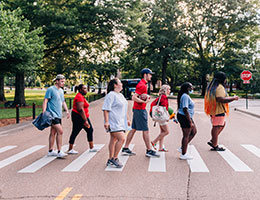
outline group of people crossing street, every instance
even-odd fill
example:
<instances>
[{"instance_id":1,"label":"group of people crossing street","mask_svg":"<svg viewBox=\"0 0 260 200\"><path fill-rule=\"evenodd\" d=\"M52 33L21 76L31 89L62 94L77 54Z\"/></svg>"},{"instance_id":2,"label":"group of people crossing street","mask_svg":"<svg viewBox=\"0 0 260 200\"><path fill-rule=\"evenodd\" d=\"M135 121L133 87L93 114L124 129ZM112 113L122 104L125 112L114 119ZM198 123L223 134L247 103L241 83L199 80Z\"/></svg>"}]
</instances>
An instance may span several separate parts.
<instances>
[{"instance_id":1,"label":"group of people crossing street","mask_svg":"<svg viewBox=\"0 0 260 200\"><path fill-rule=\"evenodd\" d=\"M114 78L108 83L107 92L102 109L104 117L104 128L110 135L110 139L108 147L109 153L108 159L106 165L118 168L124 167L118 158L119 153L131 156L136 155L129 147L134 136L137 131L142 131L143 139L145 146L145 156L150 157L161 157L157 151L168 152L168 150L164 145L164 139L170 132L168 124L169 119L158 122L160 129L159 135L152 141L150 138L148 123L148 119L152 114L153 107L158 105L164 107L167 112L170 108L168 99L171 89L169 85L162 85L159 91L159 95L151 104L149 115L146 109L147 104L152 100L148 93L148 82L151 80L153 72L148 68L144 68L141 72L142 80L137 84L135 92L132 97L133 103L133 116L131 121L129 117L128 103L122 93L123 85L119 78ZM69 111L66 105L62 88L65 82L65 77L58 74L54 80L55 84L47 89L43 104L43 112L48 111L53 117L51 125L49 140L49 149L48 156L55 156L62 158L70 154L79 154L73 147L76 137L83 128L86 132L89 145L89 152L95 152L93 141L93 127L89 118L89 104L86 99L87 89L86 85L82 84L75 87L76 96L73 102L73 108L71 113L72 123L72 131L69 140L69 147L66 153L61 150L63 129L61 125L62 121L62 107L63 105L69 119ZM213 79L207 87L204 103L205 113L210 116L212 126L211 133L211 139L207 144L210 146L212 151L224 151L226 150L218 145L218 137L224 128L226 116L230 113L228 103L238 99L237 95L233 97L228 97L225 87L227 77L224 72L216 72ZM180 153L180 160L187 160L193 159L193 157L187 153L188 146L196 134L197 130L194 120L194 109L195 105L190 95L193 91L193 84L186 82L181 85L177 98L177 119L180 125L183 135L179 148L177 149ZM57 151L54 150L54 144L56 138Z\"/></svg>"}]
</instances>

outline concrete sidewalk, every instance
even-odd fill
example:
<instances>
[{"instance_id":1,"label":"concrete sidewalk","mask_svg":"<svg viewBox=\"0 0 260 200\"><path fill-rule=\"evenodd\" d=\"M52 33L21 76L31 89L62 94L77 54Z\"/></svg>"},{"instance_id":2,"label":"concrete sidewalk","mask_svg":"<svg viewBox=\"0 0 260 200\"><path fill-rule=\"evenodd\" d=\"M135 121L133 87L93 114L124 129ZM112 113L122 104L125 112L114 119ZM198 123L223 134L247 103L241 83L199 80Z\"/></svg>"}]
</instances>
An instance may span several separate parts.
<instances>
[{"instance_id":1,"label":"concrete sidewalk","mask_svg":"<svg viewBox=\"0 0 260 200\"><path fill-rule=\"evenodd\" d=\"M246 108L246 99L238 99L240 100L230 103L230 109L234 109L236 111L251 115L252 116L259 118L260 118L260 99L248 99L248 108Z\"/></svg>"}]
</instances>

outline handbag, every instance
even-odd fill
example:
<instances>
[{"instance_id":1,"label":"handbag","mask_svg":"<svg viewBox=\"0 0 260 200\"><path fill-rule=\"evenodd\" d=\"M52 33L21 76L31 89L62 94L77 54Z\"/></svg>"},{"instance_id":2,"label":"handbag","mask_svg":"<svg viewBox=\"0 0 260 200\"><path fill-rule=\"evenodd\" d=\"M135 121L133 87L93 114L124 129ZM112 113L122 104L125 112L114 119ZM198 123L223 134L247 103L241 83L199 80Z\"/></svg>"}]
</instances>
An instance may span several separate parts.
<instances>
[{"instance_id":1,"label":"handbag","mask_svg":"<svg viewBox=\"0 0 260 200\"><path fill-rule=\"evenodd\" d=\"M152 107L152 117L153 121L158 122L163 122L168 121L170 116L169 115L168 111L167 111L166 107L162 106L159 106L159 105L161 98L161 94L159 98L159 99L156 105Z\"/></svg>"}]
</instances>

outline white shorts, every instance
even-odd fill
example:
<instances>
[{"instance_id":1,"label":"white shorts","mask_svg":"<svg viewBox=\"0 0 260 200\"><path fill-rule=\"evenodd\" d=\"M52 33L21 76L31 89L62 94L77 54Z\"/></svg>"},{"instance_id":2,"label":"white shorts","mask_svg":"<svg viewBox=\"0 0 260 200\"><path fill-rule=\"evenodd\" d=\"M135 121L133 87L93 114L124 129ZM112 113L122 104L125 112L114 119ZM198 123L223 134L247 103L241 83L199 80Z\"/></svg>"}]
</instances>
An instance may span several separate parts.
<instances>
[{"instance_id":1,"label":"white shorts","mask_svg":"<svg viewBox=\"0 0 260 200\"><path fill-rule=\"evenodd\" d=\"M163 121L165 122L159 122L157 123L161 126L169 124L168 123L168 121Z\"/></svg>"}]
</instances>

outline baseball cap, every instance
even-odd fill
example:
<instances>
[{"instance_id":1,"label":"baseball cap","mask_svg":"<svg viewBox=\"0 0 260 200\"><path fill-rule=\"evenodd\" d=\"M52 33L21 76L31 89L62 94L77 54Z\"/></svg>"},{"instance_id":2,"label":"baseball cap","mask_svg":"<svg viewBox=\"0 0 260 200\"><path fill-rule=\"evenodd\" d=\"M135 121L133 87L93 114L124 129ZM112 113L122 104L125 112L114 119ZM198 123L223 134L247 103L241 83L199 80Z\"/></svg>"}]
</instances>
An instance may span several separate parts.
<instances>
[{"instance_id":1,"label":"baseball cap","mask_svg":"<svg viewBox=\"0 0 260 200\"><path fill-rule=\"evenodd\" d=\"M145 68L141 70L141 74L143 75L144 74L154 74L154 72L151 72L153 71L148 68Z\"/></svg>"},{"instance_id":2,"label":"baseball cap","mask_svg":"<svg viewBox=\"0 0 260 200\"><path fill-rule=\"evenodd\" d=\"M55 79L52 80L54 81L64 79L65 79L65 76L61 74L58 74L55 78Z\"/></svg>"}]
</instances>

